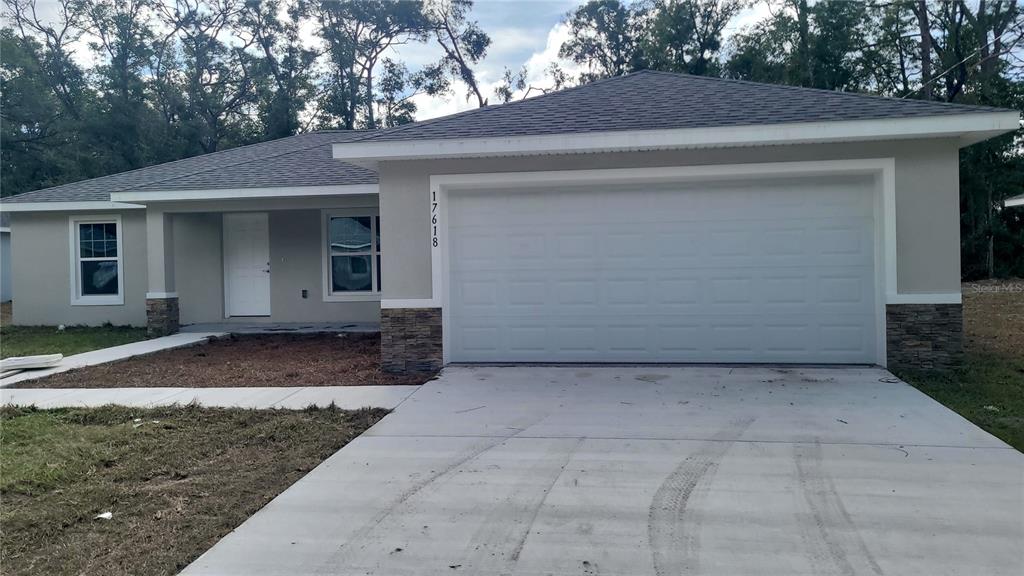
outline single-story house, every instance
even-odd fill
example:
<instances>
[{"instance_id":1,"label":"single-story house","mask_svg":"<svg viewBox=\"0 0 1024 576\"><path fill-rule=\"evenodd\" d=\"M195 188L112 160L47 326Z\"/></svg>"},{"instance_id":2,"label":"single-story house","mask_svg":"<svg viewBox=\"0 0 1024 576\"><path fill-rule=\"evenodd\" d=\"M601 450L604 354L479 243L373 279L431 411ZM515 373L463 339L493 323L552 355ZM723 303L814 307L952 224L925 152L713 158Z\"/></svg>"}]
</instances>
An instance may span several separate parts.
<instances>
[{"instance_id":1,"label":"single-story house","mask_svg":"<svg viewBox=\"0 0 1024 576\"><path fill-rule=\"evenodd\" d=\"M449 362L836 363L921 366L949 363L962 348L959 246L958 149L1020 127L1015 110L908 100L655 72L638 72L520 101L377 131L315 132L28 193L4 200L14 231L16 324L146 324L155 334L177 331L180 322L380 322L382 363L388 370L432 369Z\"/></svg>"}]
</instances>

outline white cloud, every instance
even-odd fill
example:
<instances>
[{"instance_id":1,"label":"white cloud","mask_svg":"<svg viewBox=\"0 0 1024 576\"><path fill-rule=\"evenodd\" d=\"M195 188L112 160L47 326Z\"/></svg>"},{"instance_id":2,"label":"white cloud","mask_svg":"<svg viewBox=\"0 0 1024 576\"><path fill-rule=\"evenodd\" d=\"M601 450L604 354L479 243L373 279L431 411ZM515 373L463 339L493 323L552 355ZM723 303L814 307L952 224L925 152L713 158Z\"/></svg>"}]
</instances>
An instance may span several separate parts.
<instances>
[{"instance_id":1,"label":"white cloud","mask_svg":"<svg viewBox=\"0 0 1024 576\"><path fill-rule=\"evenodd\" d=\"M570 37L570 30L567 24L559 22L551 28L547 35L546 44L543 50L532 55L526 62L528 83L536 87L545 87L551 84L546 73L552 64L556 64L571 77L576 77L583 70L581 66L571 61L559 57L558 54L561 47Z\"/></svg>"},{"instance_id":2,"label":"white cloud","mask_svg":"<svg viewBox=\"0 0 1024 576\"><path fill-rule=\"evenodd\" d=\"M569 37L568 25L557 23L548 31L544 48L534 52L522 64L504 63L495 74L480 74L480 86L485 97L495 102L494 91L502 82L500 75L506 66L517 72L524 64L527 69L527 85L535 88L530 95L538 95L537 88L549 87L552 83L546 72L552 63L556 63L572 77L577 76L582 69L579 65L558 57L558 52L561 46ZM413 99L417 106L416 120L424 120L476 108L476 99L466 99L467 85L461 81L457 80L452 83L452 93L443 96L416 95ZM527 91L523 90L516 93L516 98L521 98ZM510 45L524 40L518 39L506 44ZM491 37L499 37L495 33Z\"/></svg>"},{"instance_id":3,"label":"white cloud","mask_svg":"<svg viewBox=\"0 0 1024 576\"><path fill-rule=\"evenodd\" d=\"M744 31L744 29L750 27L771 16L771 4L767 1L761 1L752 4L736 15L723 31L723 37L727 40L736 34Z\"/></svg>"}]
</instances>

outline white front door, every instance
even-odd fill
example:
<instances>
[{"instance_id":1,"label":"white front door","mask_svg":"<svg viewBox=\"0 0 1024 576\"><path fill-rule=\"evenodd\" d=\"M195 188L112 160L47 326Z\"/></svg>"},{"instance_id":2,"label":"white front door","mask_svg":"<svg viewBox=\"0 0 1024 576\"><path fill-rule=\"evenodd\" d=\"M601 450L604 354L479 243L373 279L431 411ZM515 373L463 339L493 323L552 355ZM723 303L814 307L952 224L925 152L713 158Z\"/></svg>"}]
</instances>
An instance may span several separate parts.
<instances>
[{"instance_id":1,"label":"white front door","mask_svg":"<svg viewBox=\"0 0 1024 576\"><path fill-rule=\"evenodd\" d=\"M223 216L225 276L225 316L269 316L271 312L270 303L270 276L269 225L267 213L230 213Z\"/></svg>"}]
</instances>

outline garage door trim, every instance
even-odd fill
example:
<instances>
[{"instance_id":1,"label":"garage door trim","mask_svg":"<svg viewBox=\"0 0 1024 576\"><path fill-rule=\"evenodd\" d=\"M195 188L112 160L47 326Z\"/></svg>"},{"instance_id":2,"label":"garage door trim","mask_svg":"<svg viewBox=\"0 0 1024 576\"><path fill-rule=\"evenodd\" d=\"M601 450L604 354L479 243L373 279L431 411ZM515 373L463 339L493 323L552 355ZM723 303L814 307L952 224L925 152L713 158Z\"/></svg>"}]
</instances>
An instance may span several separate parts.
<instances>
[{"instance_id":1,"label":"garage door trim","mask_svg":"<svg viewBox=\"0 0 1024 576\"><path fill-rule=\"evenodd\" d=\"M876 325L876 364L886 366L885 304L898 299L896 277L895 168L895 158L739 164L699 166L465 174L432 175L430 179L429 205L432 293L431 299L403 302L407 307L434 307L442 309L443 363L450 363L451 344L450 315L443 312L449 307L449 292L448 197L452 192L542 188L563 185L659 183L728 180L761 177L767 178L821 176L874 175L874 249Z\"/></svg>"}]
</instances>

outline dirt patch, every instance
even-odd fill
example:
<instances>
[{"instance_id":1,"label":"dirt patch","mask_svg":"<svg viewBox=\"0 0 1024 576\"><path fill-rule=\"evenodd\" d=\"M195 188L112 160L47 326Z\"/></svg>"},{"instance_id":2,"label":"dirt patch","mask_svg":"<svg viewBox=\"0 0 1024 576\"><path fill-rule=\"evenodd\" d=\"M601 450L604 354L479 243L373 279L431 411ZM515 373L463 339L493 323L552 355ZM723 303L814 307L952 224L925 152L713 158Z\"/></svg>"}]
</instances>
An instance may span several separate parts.
<instances>
[{"instance_id":1,"label":"dirt patch","mask_svg":"<svg viewBox=\"0 0 1024 576\"><path fill-rule=\"evenodd\" d=\"M378 409L351 411L329 408L296 411L224 409L183 406L143 410L120 407L49 410L9 407L1 409L3 450L0 454L4 474L0 482L0 525L0 559L4 574L46 575L55 574L152 575L175 574L299 478L384 416L387 411ZM110 519L96 517L110 511Z\"/></svg>"},{"instance_id":2,"label":"dirt patch","mask_svg":"<svg viewBox=\"0 0 1024 576\"><path fill-rule=\"evenodd\" d=\"M350 334L274 334L270 335L240 335L217 339L202 345L178 349L80 369L33 381L27 381L14 387L33 388L181 387L267 387L384 385L421 384L434 374L387 374L380 370L380 335Z\"/></svg>"},{"instance_id":3,"label":"dirt patch","mask_svg":"<svg viewBox=\"0 0 1024 576\"><path fill-rule=\"evenodd\" d=\"M965 284L963 291L963 309L965 329L965 347L970 352L994 353L1011 357L1017 356L1024 347L1024 291L1018 289L1024 282L1017 281L989 281L982 283Z\"/></svg>"}]
</instances>

